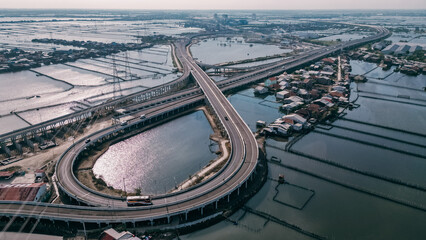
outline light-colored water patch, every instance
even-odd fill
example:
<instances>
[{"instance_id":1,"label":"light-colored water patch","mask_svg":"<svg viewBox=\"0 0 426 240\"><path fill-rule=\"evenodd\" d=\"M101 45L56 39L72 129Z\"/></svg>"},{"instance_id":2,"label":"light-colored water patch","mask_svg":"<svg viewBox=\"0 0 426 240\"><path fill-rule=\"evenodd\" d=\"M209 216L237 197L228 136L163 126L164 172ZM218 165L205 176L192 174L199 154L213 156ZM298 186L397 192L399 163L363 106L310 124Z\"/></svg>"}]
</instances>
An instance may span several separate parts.
<instances>
[{"instance_id":1,"label":"light-colored water patch","mask_svg":"<svg viewBox=\"0 0 426 240\"><path fill-rule=\"evenodd\" d=\"M0 119L0 134L8 133L9 132L22 128L29 126L31 126L30 125L18 117L14 115L8 115L4 116L1 116Z\"/></svg>"},{"instance_id":2,"label":"light-colored water patch","mask_svg":"<svg viewBox=\"0 0 426 240\"><path fill-rule=\"evenodd\" d=\"M128 191L132 191L140 187L143 194L157 194L167 192L173 188L206 165L211 160L216 158L216 154L210 152L209 145L211 144L209 137L213 132L202 110L197 112L184 116L147 131L113 145L99 158L94 166L93 170L96 175L102 177L108 185L120 189L124 189L123 178L126 182L126 187Z\"/></svg>"},{"instance_id":3,"label":"light-colored water patch","mask_svg":"<svg viewBox=\"0 0 426 240\"><path fill-rule=\"evenodd\" d=\"M0 101L29 97L28 98L43 94L57 92L61 92L70 89L72 86L68 84L50 79L44 76L39 76L35 73L30 71L20 71L22 72L10 73L4 73L0 74Z\"/></svg>"},{"instance_id":4,"label":"light-colored water patch","mask_svg":"<svg viewBox=\"0 0 426 240\"><path fill-rule=\"evenodd\" d=\"M192 55L196 58L201 62L210 64L214 64L232 61L256 58L291 52L291 49L282 49L278 46L274 45L254 44L244 42L244 38L237 37L229 39L221 37L222 38L207 39L198 43L193 45L191 48Z\"/></svg>"}]
</instances>

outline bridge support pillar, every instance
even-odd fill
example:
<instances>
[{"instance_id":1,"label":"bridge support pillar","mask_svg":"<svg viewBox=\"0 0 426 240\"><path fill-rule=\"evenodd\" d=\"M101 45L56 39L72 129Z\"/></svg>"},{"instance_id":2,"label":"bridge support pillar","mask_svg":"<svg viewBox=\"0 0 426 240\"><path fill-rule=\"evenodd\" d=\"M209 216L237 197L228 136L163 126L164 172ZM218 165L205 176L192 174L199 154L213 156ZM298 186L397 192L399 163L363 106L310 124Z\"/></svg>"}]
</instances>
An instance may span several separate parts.
<instances>
[{"instance_id":1,"label":"bridge support pillar","mask_svg":"<svg viewBox=\"0 0 426 240\"><path fill-rule=\"evenodd\" d=\"M154 222L152 218L150 221L151 226L155 225L154 224Z\"/></svg>"},{"instance_id":2,"label":"bridge support pillar","mask_svg":"<svg viewBox=\"0 0 426 240\"><path fill-rule=\"evenodd\" d=\"M241 194L240 193L240 188L238 186L237 191L237 195Z\"/></svg>"},{"instance_id":3,"label":"bridge support pillar","mask_svg":"<svg viewBox=\"0 0 426 240\"><path fill-rule=\"evenodd\" d=\"M246 181L245 184L246 189L247 189L248 183L248 181Z\"/></svg>"},{"instance_id":4,"label":"bridge support pillar","mask_svg":"<svg viewBox=\"0 0 426 240\"><path fill-rule=\"evenodd\" d=\"M83 229L85 238L87 236L86 229L84 221L82 221Z\"/></svg>"},{"instance_id":5,"label":"bridge support pillar","mask_svg":"<svg viewBox=\"0 0 426 240\"><path fill-rule=\"evenodd\" d=\"M170 221L170 216L167 216L167 222L169 225Z\"/></svg>"},{"instance_id":6,"label":"bridge support pillar","mask_svg":"<svg viewBox=\"0 0 426 240\"><path fill-rule=\"evenodd\" d=\"M227 198L228 204L230 201L230 195L228 195Z\"/></svg>"},{"instance_id":7,"label":"bridge support pillar","mask_svg":"<svg viewBox=\"0 0 426 240\"><path fill-rule=\"evenodd\" d=\"M133 228L137 227L136 226L136 224L134 220L132 223L133 224Z\"/></svg>"},{"instance_id":8,"label":"bridge support pillar","mask_svg":"<svg viewBox=\"0 0 426 240\"><path fill-rule=\"evenodd\" d=\"M186 211L185 214L185 221L189 220L188 219L188 211Z\"/></svg>"},{"instance_id":9,"label":"bridge support pillar","mask_svg":"<svg viewBox=\"0 0 426 240\"><path fill-rule=\"evenodd\" d=\"M219 208L218 207L218 201L216 201L215 204L215 209Z\"/></svg>"},{"instance_id":10,"label":"bridge support pillar","mask_svg":"<svg viewBox=\"0 0 426 240\"><path fill-rule=\"evenodd\" d=\"M201 207L201 215L203 215L203 208L205 207Z\"/></svg>"}]
</instances>

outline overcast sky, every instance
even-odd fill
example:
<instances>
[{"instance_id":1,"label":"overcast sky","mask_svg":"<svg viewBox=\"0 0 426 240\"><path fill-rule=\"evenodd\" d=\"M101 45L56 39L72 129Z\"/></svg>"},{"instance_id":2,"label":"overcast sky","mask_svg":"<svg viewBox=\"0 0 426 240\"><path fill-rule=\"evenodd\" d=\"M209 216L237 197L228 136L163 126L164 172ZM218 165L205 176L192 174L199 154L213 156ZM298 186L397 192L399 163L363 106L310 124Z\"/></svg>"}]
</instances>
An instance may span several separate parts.
<instances>
[{"instance_id":1,"label":"overcast sky","mask_svg":"<svg viewBox=\"0 0 426 240\"><path fill-rule=\"evenodd\" d=\"M0 8L66 8L89 9L260 9L284 10L289 9L426 9L426 0L0 0Z\"/></svg>"}]
</instances>

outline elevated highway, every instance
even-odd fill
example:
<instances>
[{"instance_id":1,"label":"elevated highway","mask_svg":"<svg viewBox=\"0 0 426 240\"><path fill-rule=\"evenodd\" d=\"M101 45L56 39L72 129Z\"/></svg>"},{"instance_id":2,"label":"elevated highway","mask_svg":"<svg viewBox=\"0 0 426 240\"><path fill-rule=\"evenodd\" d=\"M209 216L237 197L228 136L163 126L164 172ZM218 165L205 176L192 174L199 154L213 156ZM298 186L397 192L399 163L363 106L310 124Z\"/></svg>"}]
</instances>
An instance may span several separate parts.
<instances>
[{"instance_id":1,"label":"elevated highway","mask_svg":"<svg viewBox=\"0 0 426 240\"><path fill-rule=\"evenodd\" d=\"M86 144L82 141L78 142L64 153L57 165L57 175L60 186L67 195L81 202L98 207L86 207L40 203L0 202L0 216L15 216L90 223L134 222L147 221L153 223L154 220L163 219L170 221L171 217L179 215L185 216L192 211L202 211L207 205L214 206L219 201L227 198L235 192L239 193L239 189L243 184L247 184L257 164L258 152L257 143L249 128L222 93L222 91L247 84L285 71L338 51L343 48L349 48L385 37L390 33L385 29L377 28L378 34L370 37L308 52L298 57L277 63L262 69L220 82L216 85L189 55L184 43L178 43L176 51L183 65L197 82L204 94L200 93L198 89L189 90L178 99L164 98L158 106L151 106L145 120L136 119L130 122L128 126L119 127L113 126L91 135L92 143ZM111 136L127 128L133 128L142 127L160 117L204 100L204 95L212 107L226 130L232 145L232 152L231 157L224 168L211 180L187 190L171 194L160 195L153 197L153 206L127 208L122 199L105 196L87 189L77 181L72 170L78 154L86 148L107 136Z\"/></svg>"},{"instance_id":2,"label":"elevated highway","mask_svg":"<svg viewBox=\"0 0 426 240\"><path fill-rule=\"evenodd\" d=\"M173 81L151 88L144 90L111 100L101 104L73 113L62 116L43 122L2 134L0 134L0 143L10 142L16 139L21 139L25 137L30 137L35 134L67 124L71 123L90 117L94 113L100 110L114 108L118 105L126 102L130 100L137 102L146 101L181 89L186 86L189 79L190 73L186 66L183 66L183 75ZM183 57L178 55L177 55L178 60Z\"/></svg>"}]
</instances>

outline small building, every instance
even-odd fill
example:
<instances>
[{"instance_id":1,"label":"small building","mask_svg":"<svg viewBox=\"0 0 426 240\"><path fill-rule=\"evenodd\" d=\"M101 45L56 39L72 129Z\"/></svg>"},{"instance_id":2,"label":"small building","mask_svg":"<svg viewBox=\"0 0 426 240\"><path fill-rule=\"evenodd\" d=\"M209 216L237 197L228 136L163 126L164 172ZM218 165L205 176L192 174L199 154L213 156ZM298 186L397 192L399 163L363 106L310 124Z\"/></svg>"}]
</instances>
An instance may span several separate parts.
<instances>
[{"instance_id":1,"label":"small building","mask_svg":"<svg viewBox=\"0 0 426 240\"><path fill-rule=\"evenodd\" d=\"M285 104L281 106L281 109L288 111L291 111L295 109L304 104L303 102L290 102L292 103Z\"/></svg>"},{"instance_id":2,"label":"small building","mask_svg":"<svg viewBox=\"0 0 426 240\"><path fill-rule=\"evenodd\" d=\"M307 72L309 73L307 74L314 76L316 76L320 74L320 72L318 71L311 70ZM318 68L320 67L318 66L317 66Z\"/></svg>"},{"instance_id":3,"label":"small building","mask_svg":"<svg viewBox=\"0 0 426 240\"><path fill-rule=\"evenodd\" d=\"M291 134L292 128L290 124L284 123L275 123L271 124L267 127L270 129L269 133L272 133L279 136L287 136Z\"/></svg>"},{"instance_id":4,"label":"small building","mask_svg":"<svg viewBox=\"0 0 426 240\"><path fill-rule=\"evenodd\" d=\"M301 97L295 96L291 96L289 97L285 99L284 98L284 103L287 104L294 102L303 102L303 99Z\"/></svg>"},{"instance_id":5,"label":"small building","mask_svg":"<svg viewBox=\"0 0 426 240\"><path fill-rule=\"evenodd\" d=\"M304 80L303 81L303 86L306 88L311 89L313 85L313 83L314 83L312 79L306 79Z\"/></svg>"},{"instance_id":6,"label":"small building","mask_svg":"<svg viewBox=\"0 0 426 240\"><path fill-rule=\"evenodd\" d=\"M47 183L28 183L26 184L0 184L0 200L9 201L32 201L37 202L43 200L47 192Z\"/></svg>"},{"instance_id":7,"label":"small building","mask_svg":"<svg viewBox=\"0 0 426 240\"><path fill-rule=\"evenodd\" d=\"M111 228L112 229L105 230L101 235L99 239L100 240L142 240L133 234L131 232L127 231L120 232L120 233L115 230Z\"/></svg>"},{"instance_id":8,"label":"small building","mask_svg":"<svg viewBox=\"0 0 426 240\"><path fill-rule=\"evenodd\" d=\"M284 89L289 87L290 86L289 82L285 81L281 81L279 84L281 89L282 87Z\"/></svg>"},{"instance_id":9,"label":"small building","mask_svg":"<svg viewBox=\"0 0 426 240\"><path fill-rule=\"evenodd\" d=\"M333 97L338 97L336 98L344 97L344 94L342 92L336 91L332 91L328 94L331 95Z\"/></svg>"},{"instance_id":10,"label":"small building","mask_svg":"<svg viewBox=\"0 0 426 240\"><path fill-rule=\"evenodd\" d=\"M307 90L305 89L299 89L297 93L299 96L305 99L307 99L309 96L309 94Z\"/></svg>"},{"instance_id":11,"label":"small building","mask_svg":"<svg viewBox=\"0 0 426 240\"><path fill-rule=\"evenodd\" d=\"M258 120L256 123L256 127L257 127L261 128L266 126L266 122L261 120Z\"/></svg>"},{"instance_id":12,"label":"small building","mask_svg":"<svg viewBox=\"0 0 426 240\"><path fill-rule=\"evenodd\" d=\"M314 89L309 92L309 93L311 97L311 98L316 99L318 99L320 96L320 92L316 89Z\"/></svg>"},{"instance_id":13,"label":"small building","mask_svg":"<svg viewBox=\"0 0 426 240\"><path fill-rule=\"evenodd\" d=\"M330 85L334 82L328 77L326 76L322 76L317 78L317 83L324 85Z\"/></svg>"},{"instance_id":14,"label":"small building","mask_svg":"<svg viewBox=\"0 0 426 240\"><path fill-rule=\"evenodd\" d=\"M337 86L333 86L332 89L333 91L337 91L343 93L345 93L347 91L346 87L342 86L335 85Z\"/></svg>"},{"instance_id":15,"label":"small building","mask_svg":"<svg viewBox=\"0 0 426 240\"><path fill-rule=\"evenodd\" d=\"M275 84L277 84L277 79L276 77L272 77L268 79L264 82L265 87L269 87Z\"/></svg>"},{"instance_id":16,"label":"small building","mask_svg":"<svg viewBox=\"0 0 426 240\"><path fill-rule=\"evenodd\" d=\"M325 107L329 108L334 106L335 105L331 102L323 98L316 100L312 103L314 103L320 106L321 107Z\"/></svg>"},{"instance_id":17,"label":"small building","mask_svg":"<svg viewBox=\"0 0 426 240\"><path fill-rule=\"evenodd\" d=\"M329 77L333 76L334 72L332 71L321 71L321 73L319 73L323 76L325 76Z\"/></svg>"},{"instance_id":18,"label":"small building","mask_svg":"<svg viewBox=\"0 0 426 240\"><path fill-rule=\"evenodd\" d=\"M301 123L302 125L307 123L307 120L301 116L297 114L291 114L283 116L282 120L290 119L297 123Z\"/></svg>"},{"instance_id":19,"label":"small building","mask_svg":"<svg viewBox=\"0 0 426 240\"><path fill-rule=\"evenodd\" d=\"M313 103L307 106L307 110L310 112L310 116L313 117L317 117L323 112L321 107L320 106L320 105Z\"/></svg>"},{"instance_id":20,"label":"small building","mask_svg":"<svg viewBox=\"0 0 426 240\"><path fill-rule=\"evenodd\" d=\"M254 93L257 94L263 94L268 93L268 88L262 86L258 86L254 89Z\"/></svg>"},{"instance_id":21,"label":"small building","mask_svg":"<svg viewBox=\"0 0 426 240\"><path fill-rule=\"evenodd\" d=\"M281 91L276 93L276 99L283 99L290 96L290 92L285 90Z\"/></svg>"},{"instance_id":22,"label":"small building","mask_svg":"<svg viewBox=\"0 0 426 240\"><path fill-rule=\"evenodd\" d=\"M334 60L333 60L330 58L325 58L321 60L323 61L322 62L327 65L333 65L335 63Z\"/></svg>"},{"instance_id":23,"label":"small building","mask_svg":"<svg viewBox=\"0 0 426 240\"><path fill-rule=\"evenodd\" d=\"M294 112L297 114L303 117L304 118L308 119L311 115L310 111L306 108L302 108Z\"/></svg>"}]
</instances>

